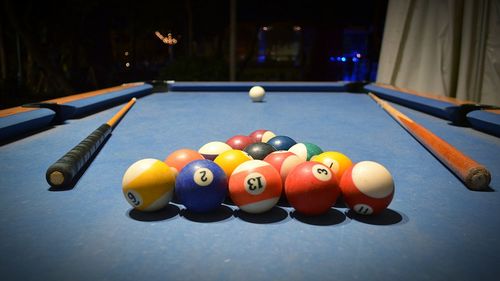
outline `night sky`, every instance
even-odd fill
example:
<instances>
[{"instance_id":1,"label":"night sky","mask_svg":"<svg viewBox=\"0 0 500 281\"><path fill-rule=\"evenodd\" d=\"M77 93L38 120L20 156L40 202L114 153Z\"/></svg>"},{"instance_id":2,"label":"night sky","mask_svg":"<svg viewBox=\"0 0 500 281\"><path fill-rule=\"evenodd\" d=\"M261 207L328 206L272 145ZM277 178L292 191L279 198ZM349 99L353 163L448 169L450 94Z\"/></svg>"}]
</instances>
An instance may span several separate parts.
<instances>
[{"instance_id":1,"label":"night sky","mask_svg":"<svg viewBox=\"0 0 500 281\"><path fill-rule=\"evenodd\" d=\"M229 0L204 1L200 0L154 1L95 1L91 0L55 1L19 1L7 0L2 2L0 12L0 106L5 107L32 100L40 100L103 88L127 82L163 79L188 80L228 80L229 26ZM296 1L239 0L237 6L237 80L260 80L264 77L280 80L292 79L322 81L341 80L345 77L347 64L335 65L335 58L344 56L347 51L346 40L350 40L346 33L360 32L365 38L362 48L367 70L359 78L369 80L379 54L387 1ZM293 45L293 42L266 42L265 51L257 38L263 26L276 27L268 38L280 38L280 31L299 26L301 30L295 45L301 48L291 62L271 62L273 57L267 57L265 63L256 63L259 53L274 54L275 46ZM155 30L166 36L170 32L179 41L171 49L154 35ZM266 72L281 73L270 77Z\"/></svg>"}]
</instances>

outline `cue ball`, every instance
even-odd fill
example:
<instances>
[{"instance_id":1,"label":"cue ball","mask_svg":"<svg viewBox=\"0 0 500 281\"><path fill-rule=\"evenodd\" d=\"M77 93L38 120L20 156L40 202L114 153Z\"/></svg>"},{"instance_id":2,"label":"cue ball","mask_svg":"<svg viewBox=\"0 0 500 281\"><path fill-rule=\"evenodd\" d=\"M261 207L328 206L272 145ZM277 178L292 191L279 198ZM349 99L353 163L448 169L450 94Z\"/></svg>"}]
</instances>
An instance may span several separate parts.
<instances>
[{"instance_id":1,"label":"cue ball","mask_svg":"<svg viewBox=\"0 0 500 281\"><path fill-rule=\"evenodd\" d=\"M260 160L250 160L238 166L234 171L229 180L229 193L232 200L241 210L250 213L263 213L273 208L280 198L282 190L282 183L280 174L275 168L268 163Z\"/></svg>"},{"instance_id":2,"label":"cue ball","mask_svg":"<svg viewBox=\"0 0 500 281\"><path fill-rule=\"evenodd\" d=\"M263 87L259 86L253 86L249 91L249 96L253 102L262 102L265 96L265 91Z\"/></svg>"},{"instance_id":3,"label":"cue ball","mask_svg":"<svg viewBox=\"0 0 500 281\"><path fill-rule=\"evenodd\" d=\"M378 214L385 210L392 200L394 193L394 183L391 173L382 165L372 161L362 161L352 166L344 172L340 182L340 186L346 205L352 210L359 214L365 215Z\"/></svg>"},{"instance_id":4,"label":"cue ball","mask_svg":"<svg viewBox=\"0 0 500 281\"><path fill-rule=\"evenodd\" d=\"M307 215L319 215L328 211L336 201L340 194L340 190L338 186L337 181L332 171L325 165L321 163L308 161L298 165L289 173L285 183L285 191L289 204L300 213Z\"/></svg>"},{"instance_id":5,"label":"cue ball","mask_svg":"<svg viewBox=\"0 0 500 281\"><path fill-rule=\"evenodd\" d=\"M228 179L236 168L238 166L244 162L251 160L254 160L248 154L243 151L239 150L230 150L222 153L218 156L215 158L214 162L221 167L224 171Z\"/></svg>"},{"instance_id":6,"label":"cue ball","mask_svg":"<svg viewBox=\"0 0 500 281\"><path fill-rule=\"evenodd\" d=\"M268 155L277 150L271 145L266 143L260 142L255 143L251 144L244 149L244 151L254 159L257 160L262 160Z\"/></svg>"},{"instance_id":7,"label":"cue ball","mask_svg":"<svg viewBox=\"0 0 500 281\"><path fill-rule=\"evenodd\" d=\"M177 177L175 185L175 191L181 203L190 211L201 213L204 212L208 212L218 208L226 198L228 185L227 178L221 167L220 167L212 161L204 159L206 160L196 160L187 165L182 169Z\"/></svg>"},{"instance_id":8,"label":"cue ball","mask_svg":"<svg viewBox=\"0 0 500 281\"><path fill-rule=\"evenodd\" d=\"M223 142L218 141L215 141L207 143L201 147L198 151L205 159L214 160L220 153L233 149L229 145Z\"/></svg>"},{"instance_id":9,"label":"cue ball","mask_svg":"<svg viewBox=\"0 0 500 281\"><path fill-rule=\"evenodd\" d=\"M201 160L205 158L198 152L194 150L188 149L181 149L175 151L168 156L167 157L164 162L173 169L176 175L188 164L193 161L197 160Z\"/></svg>"},{"instance_id":10,"label":"cue ball","mask_svg":"<svg viewBox=\"0 0 500 281\"><path fill-rule=\"evenodd\" d=\"M352 162L350 158L343 154L339 152L333 151L327 151L315 156L311 157L311 161L319 162L324 164L330 168L334 173L338 182L340 182L342 176L345 171L352 166Z\"/></svg>"},{"instance_id":11,"label":"cue ball","mask_svg":"<svg viewBox=\"0 0 500 281\"><path fill-rule=\"evenodd\" d=\"M126 171L122 180L122 191L128 203L137 210L144 211L155 211L164 208L172 198L174 189L175 179L175 173L168 165L161 161L156 159L142 159L132 164Z\"/></svg>"}]
</instances>

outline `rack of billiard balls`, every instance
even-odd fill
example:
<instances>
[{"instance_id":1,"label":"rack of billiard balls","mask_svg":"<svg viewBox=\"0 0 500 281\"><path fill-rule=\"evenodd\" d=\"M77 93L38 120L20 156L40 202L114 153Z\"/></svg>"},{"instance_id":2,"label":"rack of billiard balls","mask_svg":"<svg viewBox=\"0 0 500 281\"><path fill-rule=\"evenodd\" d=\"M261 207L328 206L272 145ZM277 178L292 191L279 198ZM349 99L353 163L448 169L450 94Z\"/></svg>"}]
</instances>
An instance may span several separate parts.
<instances>
[{"instance_id":1,"label":"rack of billiard balls","mask_svg":"<svg viewBox=\"0 0 500 281\"><path fill-rule=\"evenodd\" d=\"M162 209L172 200L174 193L179 201L187 210L198 213L211 212L218 209L228 196L237 207L245 212L257 214L267 212L275 206L283 195L294 209L301 214L311 216L324 214L332 207L341 195L346 205L356 213L364 215L376 215L385 210L392 200L394 193L394 183L391 173L382 165L372 161L352 162L349 157L339 152L325 151L313 143L299 143L287 136L276 136L273 132L266 130L257 130L247 136L239 135L232 137L225 142L216 141L205 144L198 151L190 149L180 149L173 152L163 161L155 159L145 159L137 161L128 168L123 177L122 184L123 194L132 207L140 211L156 211Z\"/></svg>"}]
</instances>

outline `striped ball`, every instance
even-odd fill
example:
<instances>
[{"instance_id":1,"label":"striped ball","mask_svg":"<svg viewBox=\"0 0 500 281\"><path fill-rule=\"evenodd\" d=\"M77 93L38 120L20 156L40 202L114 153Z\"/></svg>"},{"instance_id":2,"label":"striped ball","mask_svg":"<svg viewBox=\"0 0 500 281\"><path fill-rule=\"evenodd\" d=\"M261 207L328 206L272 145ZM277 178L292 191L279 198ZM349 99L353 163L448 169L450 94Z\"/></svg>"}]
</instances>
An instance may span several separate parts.
<instances>
[{"instance_id":1,"label":"striped ball","mask_svg":"<svg viewBox=\"0 0 500 281\"><path fill-rule=\"evenodd\" d=\"M242 210L249 213L262 213L267 211L274 207L279 200L282 190L282 183L280 174L275 168L268 163L261 160L251 160L243 163L234 170L229 181L229 191L232 201Z\"/></svg>"},{"instance_id":2,"label":"striped ball","mask_svg":"<svg viewBox=\"0 0 500 281\"><path fill-rule=\"evenodd\" d=\"M212 161L220 154L224 152L232 149L232 147L227 144L223 142L218 141L215 141L204 144L198 151L205 159L212 160Z\"/></svg>"},{"instance_id":3,"label":"striped ball","mask_svg":"<svg viewBox=\"0 0 500 281\"><path fill-rule=\"evenodd\" d=\"M253 142L262 142L266 143L271 139L277 135L273 132L268 130L262 129L260 129L253 132L248 136L251 138L252 138Z\"/></svg>"},{"instance_id":4,"label":"striped ball","mask_svg":"<svg viewBox=\"0 0 500 281\"><path fill-rule=\"evenodd\" d=\"M304 161L297 156L293 153L288 151L277 151L270 154L264 158L264 161L272 165L280 174L282 179L282 183L284 184L287 176L292 169L296 166Z\"/></svg>"},{"instance_id":5,"label":"striped ball","mask_svg":"<svg viewBox=\"0 0 500 281\"><path fill-rule=\"evenodd\" d=\"M394 181L392 176L388 169L379 163L372 161L362 161L352 166L345 171L342 177L339 185L343 195L346 205L352 210L359 214L366 215L375 215L380 213L386 209L393 199L394 193Z\"/></svg>"},{"instance_id":6,"label":"striped ball","mask_svg":"<svg viewBox=\"0 0 500 281\"><path fill-rule=\"evenodd\" d=\"M126 171L122 180L122 191L128 203L137 210L144 211L155 211L164 208L172 198L174 189L175 179L175 173L169 166L162 161L155 159L142 159L131 165Z\"/></svg>"},{"instance_id":7,"label":"striped ball","mask_svg":"<svg viewBox=\"0 0 500 281\"><path fill-rule=\"evenodd\" d=\"M311 143L297 143L287 150L295 154L304 161L308 161L314 156L323 153L322 149L316 145Z\"/></svg>"}]
</instances>

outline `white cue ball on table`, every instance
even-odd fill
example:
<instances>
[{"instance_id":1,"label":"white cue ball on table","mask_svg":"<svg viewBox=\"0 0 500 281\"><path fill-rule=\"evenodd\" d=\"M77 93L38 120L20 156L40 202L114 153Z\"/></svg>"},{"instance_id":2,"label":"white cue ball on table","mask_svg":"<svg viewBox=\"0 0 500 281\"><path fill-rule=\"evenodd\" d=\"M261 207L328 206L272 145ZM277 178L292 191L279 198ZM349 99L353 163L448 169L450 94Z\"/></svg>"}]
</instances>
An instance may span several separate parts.
<instances>
[{"instance_id":1,"label":"white cue ball on table","mask_svg":"<svg viewBox=\"0 0 500 281\"><path fill-rule=\"evenodd\" d=\"M249 94L249 96L253 102L262 102L265 96L265 91L263 87L259 86L254 86L250 89Z\"/></svg>"}]
</instances>

